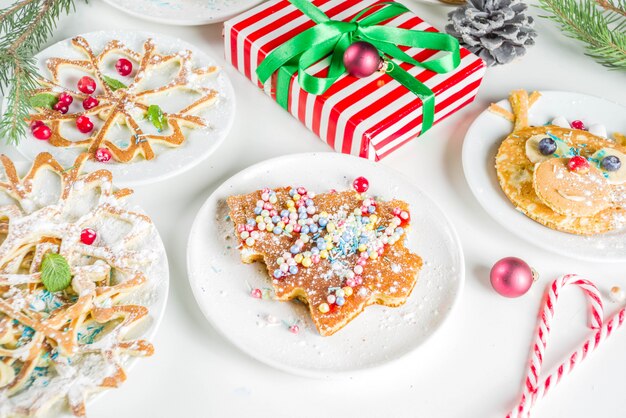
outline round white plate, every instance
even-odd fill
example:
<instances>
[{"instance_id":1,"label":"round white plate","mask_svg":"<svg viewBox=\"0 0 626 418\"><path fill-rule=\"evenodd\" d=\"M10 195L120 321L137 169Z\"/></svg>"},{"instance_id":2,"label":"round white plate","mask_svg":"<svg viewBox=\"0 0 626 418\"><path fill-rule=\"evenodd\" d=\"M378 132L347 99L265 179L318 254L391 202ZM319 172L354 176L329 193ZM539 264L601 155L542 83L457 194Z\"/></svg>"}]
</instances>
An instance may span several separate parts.
<instances>
[{"instance_id":1,"label":"round white plate","mask_svg":"<svg viewBox=\"0 0 626 418\"><path fill-rule=\"evenodd\" d=\"M155 146L156 157L149 161L139 158L127 163L117 163L112 161L105 163L90 161L84 166L87 171L104 168L112 172L117 184L124 186L133 186L156 182L179 174L198 164L214 152L226 137L231 128L234 119L235 107L234 91L226 73L222 70L215 76L207 80L207 86L219 92L218 101L212 106L198 113L208 121L209 127L201 129L186 130L187 139L179 147L169 148ZM193 63L195 67L202 67L216 64L216 60L210 57L197 47L175 38L144 32L120 31L102 31L82 35L90 44L95 54L99 53L107 42L114 39L120 40L136 51L141 52L143 43L149 38L153 38L158 53L172 53L187 49L193 52ZM41 152L48 151L65 166L71 166L76 156L86 149L56 147L52 146L46 141L37 140L29 132L20 142L18 150L31 161ZM51 57L84 58L71 44L71 39L66 39L40 52L36 57L40 73L44 77L50 77L49 71L45 66L46 60ZM75 90L77 81L84 73L78 70L67 69L63 79L73 83L70 87ZM172 109L179 110L187 104L177 105L178 96L169 96L167 104ZM117 79L124 80L115 71L111 64L105 73ZM76 99L70 108L70 112L82 111L81 105Z\"/></svg>"},{"instance_id":2,"label":"round white plate","mask_svg":"<svg viewBox=\"0 0 626 418\"><path fill-rule=\"evenodd\" d=\"M464 171L468 184L480 203L493 218L515 234L542 248L571 257L596 261L606 261L617 262L626 260L626 231L616 232L590 237L580 236L552 230L518 212L500 188L495 169L495 156L501 142L512 130L512 123L486 109L471 125L465 137L462 157ZM598 123L605 125L609 134L613 132L626 132L626 107L600 98L577 93L553 91L545 91L537 102L530 108L529 121L531 125L543 125L558 116L563 116L570 121L580 119L588 126ZM506 99L498 103L502 108L511 109Z\"/></svg>"},{"instance_id":3,"label":"round white plate","mask_svg":"<svg viewBox=\"0 0 626 418\"><path fill-rule=\"evenodd\" d=\"M107 3L122 11L142 19L164 24L177 25L201 25L222 22L243 12L261 3L264 0L103 0Z\"/></svg>"},{"instance_id":4,"label":"round white plate","mask_svg":"<svg viewBox=\"0 0 626 418\"><path fill-rule=\"evenodd\" d=\"M438 206L406 178L388 167L351 156L333 153L312 153L289 155L259 163L240 172L221 185L208 199L199 212L193 225L188 244L188 270L190 283L200 308L214 327L243 351L269 365L294 373L310 376L324 376L347 373L383 364L399 358L423 344L445 321L459 297L464 279L464 266L461 246L454 228ZM412 293L404 306L393 308L376 305L369 307L355 319L331 337L319 336L304 305L298 302L282 302L250 297L250 288L267 288L272 286L263 263L245 264L241 262L232 223L227 218L228 211L225 200L229 195L246 194L265 187L304 186L317 193L351 188L352 179L364 175L370 182L369 195L378 195L385 199L399 198L409 203L411 209L412 227L408 235L408 248L422 257L425 264ZM288 331L288 326L298 321L300 333L295 335Z\"/></svg>"}]
</instances>

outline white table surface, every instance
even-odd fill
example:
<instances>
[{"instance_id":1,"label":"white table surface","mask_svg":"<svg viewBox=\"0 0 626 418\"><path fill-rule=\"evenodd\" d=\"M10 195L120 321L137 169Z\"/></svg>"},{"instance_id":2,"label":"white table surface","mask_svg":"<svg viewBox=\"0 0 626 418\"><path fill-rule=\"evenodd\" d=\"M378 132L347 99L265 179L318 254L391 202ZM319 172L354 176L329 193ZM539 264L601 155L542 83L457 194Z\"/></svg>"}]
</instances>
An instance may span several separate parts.
<instances>
[{"instance_id":1,"label":"white table surface","mask_svg":"<svg viewBox=\"0 0 626 418\"><path fill-rule=\"evenodd\" d=\"M545 285L561 273L575 272L591 277L605 294L614 284L626 288L626 264L587 263L546 252L513 235L491 219L471 194L463 175L460 156L464 134L470 122L489 102L503 98L515 88L571 90L601 96L626 105L626 74L607 70L584 55L581 45L564 37L551 22L539 19L536 26L540 35L535 46L524 58L506 66L489 70L476 102L383 161L411 177L415 183L439 202L455 224L463 243L467 268L466 284L461 301L442 331L428 344L398 363L340 380L312 380L277 371L245 355L215 332L205 320L196 304L187 281L186 260L187 237L196 212L207 197L224 180L249 165L268 158L291 153L328 150L327 146L224 62L236 91L238 108L234 128L222 147L207 161L187 173L158 184L137 188L135 198L155 220L168 252L171 272L170 298L164 321L155 339L156 355L138 362L121 389L111 391L89 406L90 417L322 417L326 416L395 417L502 417L516 401L524 374L537 312ZM626 329L622 329L541 402L536 409L535 417L625 417ZM85 32L104 29L146 30L176 36L195 44L223 61L221 24L201 27L174 27L140 21L96 0L87 5L79 1L76 14L63 18L50 43ZM573 289L564 293L545 367L564 357L588 332L585 326L585 305L581 293ZM497 259L511 255L522 257L541 273L541 278L525 296L514 300L502 298L489 287L488 270ZM438 28L443 28L449 8L403 0L406 4ZM617 304L607 302L607 311L617 309Z\"/></svg>"}]
</instances>

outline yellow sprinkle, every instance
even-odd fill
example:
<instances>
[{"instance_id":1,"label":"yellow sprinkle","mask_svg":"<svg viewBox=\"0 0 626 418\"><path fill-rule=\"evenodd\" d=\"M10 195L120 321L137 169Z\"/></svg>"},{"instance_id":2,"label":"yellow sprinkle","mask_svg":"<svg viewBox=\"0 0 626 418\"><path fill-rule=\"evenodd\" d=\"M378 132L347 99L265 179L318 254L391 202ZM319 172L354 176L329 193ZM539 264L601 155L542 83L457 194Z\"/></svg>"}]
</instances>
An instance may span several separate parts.
<instances>
[{"instance_id":1,"label":"yellow sprinkle","mask_svg":"<svg viewBox=\"0 0 626 418\"><path fill-rule=\"evenodd\" d=\"M326 241L329 241L333 238L329 235L325 235L324 238Z\"/></svg>"},{"instance_id":2,"label":"yellow sprinkle","mask_svg":"<svg viewBox=\"0 0 626 418\"><path fill-rule=\"evenodd\" d=\"M326 259L328 256L328 252L327 250L324 250L320 251L320 256L322 259Z\"/></svg>"},{"instance_id":3,"label":"yellow sprinkle","mask_svg":"<svg viewBox=\"0 0 626 418\"><path fill-rule=\"evenodd\" d=\"M323 211L318 215L321 217L328 217L328 213L324 211Z\"/></svg>"},{"instance_id":4,"label":"yellow sprinkle","mask_svg":"<svg viewBox=\"0 0 626 418\"><path fill-rule=\"evenodd\" d=\"M326 227L327 231L329 232L333 232L336 228L335 229L335 224L331 222L329 222Z\"/></svg>"},{"instance_id":5,"label":"yellow sprinkle","mask_svg":"<svg viewBox=\"0 0 626 418\"><path fill-rule=\"evenodd\" d=\"M361 252L363 252L367 250L367 246L363 244L361 244L360 246L359 244L358 250Z\"/></svg>"},{"instance_id":6,"label":"yellow sprinkle","mask_svg":"<svg viewBox=\"0 0 626 418\"><path fill-rule=\"evenodd\" d=\"M288 208L289 212L294 213L296 212L296 208L292 206Z\"/></svg>"},{"instance_id":7,"label":"yellow sprinkle","mask_svg":"<svg viewBox=\"0 0 626 418\"><path fill-rule=\"evenodd\" d=\"M295 205L294 201L290 200L289 199L286 203L288 207L293 207Z\"/></svg>"},{"instance_id":8,"label":"yellow sprinkle","mask_svg":"<svg viewBox=\"0 0 626 418\"><path fill-rule=\"evenodd\" d=\"M378 253L374 251L373 251L369 253L369 258L373 260L378 258Z\"/></svg>"},{"instance_id":9,"label":"yellow sprinkle","mask_svg":"<svg viewBox=\"0 0 626 418\"><path fill-rule=\"evenodd\" d=\"M296 193L297 194L294 194L293 198L292 196L293 201L297 201L300 200L301 196L300 195Z\"/></svg>"},{"instance_id":10,"label":"yellow sprinkle","mask_svg":"<svg viewBox=\"0 0 626 418\"><path fill-rule=\"evenodd\" d=\"M328 242L327 245L326 249L328 250L332 250L334 246L335 245L331 242Z\"/></svg>"},{"instance_id":11,"label":"yellow sprinkle","mask_svg":"<svg viewBox=\"0 0 626 418\"><path fill-rule=\"evenodd\" d=\"M342 288L346 297L348 297L352 295L353 294L353 290L352 287L347 286Z\"/></svg>"},{"instance_id":12,"label":"yellow sprinkle","mask_svg":"<svg viewBox=\"0 0 626 418\"><path fill-rule=\"evenodd\" d=\"M257 223L257 224L263 222L263 217L260 215L255 218L255 219Z\"/></svg>"},{"instance_id":13,"label":"yellow sprinkle","mask_svg":"<svg viewBox=\"0 0 626 418\"><path fill-rule=\"evenodd\" d=\"M285 223L281 221L279 222L278 222L277 226L278 226L283 229L285 228Z\"/></svg>"},{"instance_id":14,"label":"yellow sprinkle","mask_svg":"<svg viewBox=\"0 0 626 418\"><path fill-rule=\"evenodd\" d=\"M372 223L368 223L365 227L366 230L371 230L369 231L373 230L373 225Z\"/></svg>"},{"instance_id":15,"label":"yellow sprinkle","mask_svg":"<svg viewBox=\"0 0 626 418\"><path fill-rule=\"evenodd\" d=\"M311 266L312 262L311 258L307 257L306 257L302 260L302 264L304 267L308 267Z\"/></svg>"},{"instance_id":16,"label":"yellow sprinkle","mask_svg":"<svg viewBox=\"0 0 626 418\"><path fill-rule=\"evenodd\" d=\"M266 229L266 231L270 232L273 231L274 226L271 224L267 224Z\"/></svg>"},{"instance_id":17,"label":"yellow sprinkle","mask_svg":"<svg viewBox=\"0 0 626 418\"><path fill-rule=\"evenodd\" d=\"M299 253L294 256L294 260L298 263L301 263L303 260L303 255Z\"/></svg>"},{"instance_id":18,"label":"yellow sprinkle","mask_svg":"<svg viewBox=\"0 0 626 418\"><path fill-rule=\"evenodd\" d=\"M319 311L322 313L327 313L330 309L328 304L326 303L321 303L318 307Z\"/></svg>"},{"instance_id":19,"label":"yellow sprinkle","mask_svg":"<svg viewBox=\"0 0 626 418\"><path fill-rule=\"evenodd\" d=\"M378 219L377 215L373 214L369 216L369 219L371 223L376 223L376 222Z\"/></svg>"}]
</instances>

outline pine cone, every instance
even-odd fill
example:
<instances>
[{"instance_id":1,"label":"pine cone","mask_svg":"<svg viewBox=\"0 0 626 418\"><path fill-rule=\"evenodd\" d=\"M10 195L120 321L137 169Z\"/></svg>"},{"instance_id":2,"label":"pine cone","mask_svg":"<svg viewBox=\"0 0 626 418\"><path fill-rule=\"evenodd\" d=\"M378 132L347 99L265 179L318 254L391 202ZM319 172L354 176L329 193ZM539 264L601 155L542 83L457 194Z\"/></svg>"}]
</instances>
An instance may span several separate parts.
<instances>
[{"instance_id":1,"label":"pine cone","mask_svg":"<svg viewBox=\"0 0 626 418\"><path fill-rule=\"evenodd\" d=\"M484 60L490 66L509 63L515 58L524 55L528 47L534 45L537 33L533 28L533 18L525 14L528 5L514 0L469 0L467 4L447 14L451 23L446 26L446 31L459 40L461 44Z\"/></svg>"}]
</instances>

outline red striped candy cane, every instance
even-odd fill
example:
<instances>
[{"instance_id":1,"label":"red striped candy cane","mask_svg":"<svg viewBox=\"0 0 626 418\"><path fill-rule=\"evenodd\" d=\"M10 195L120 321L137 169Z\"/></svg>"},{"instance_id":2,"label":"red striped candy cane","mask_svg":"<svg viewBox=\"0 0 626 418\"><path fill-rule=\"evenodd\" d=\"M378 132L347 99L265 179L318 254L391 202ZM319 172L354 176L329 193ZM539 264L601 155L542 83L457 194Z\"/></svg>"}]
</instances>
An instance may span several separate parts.
<instances>
[{"instance_id":1,"label":"red striped candy cane","mask_svg":"<svg viewBox=\"0 0 626 418\"><path fill-rule=\"evenodd\" d=\"M624 323L626 315L626 307L622 308L605 322L603 318L603 306L600 293L594 284L587 280L574 275L565 275L554 281L547 291L545 301L541 311L535 341L532 348L528 371L519 403L507 416L507 418L525 418L530 416L531 409L537 401L545 396L549 390L559 382L563 376L571 372L575 365L581 362L620 326ZM589 326L596 331L573 353L540 383L539 378L551 328L551 323L555 313L555 306L562 288L569 285L574 285L582 289L588 301L589 311Z\"/></svg>"}]
</instances>

